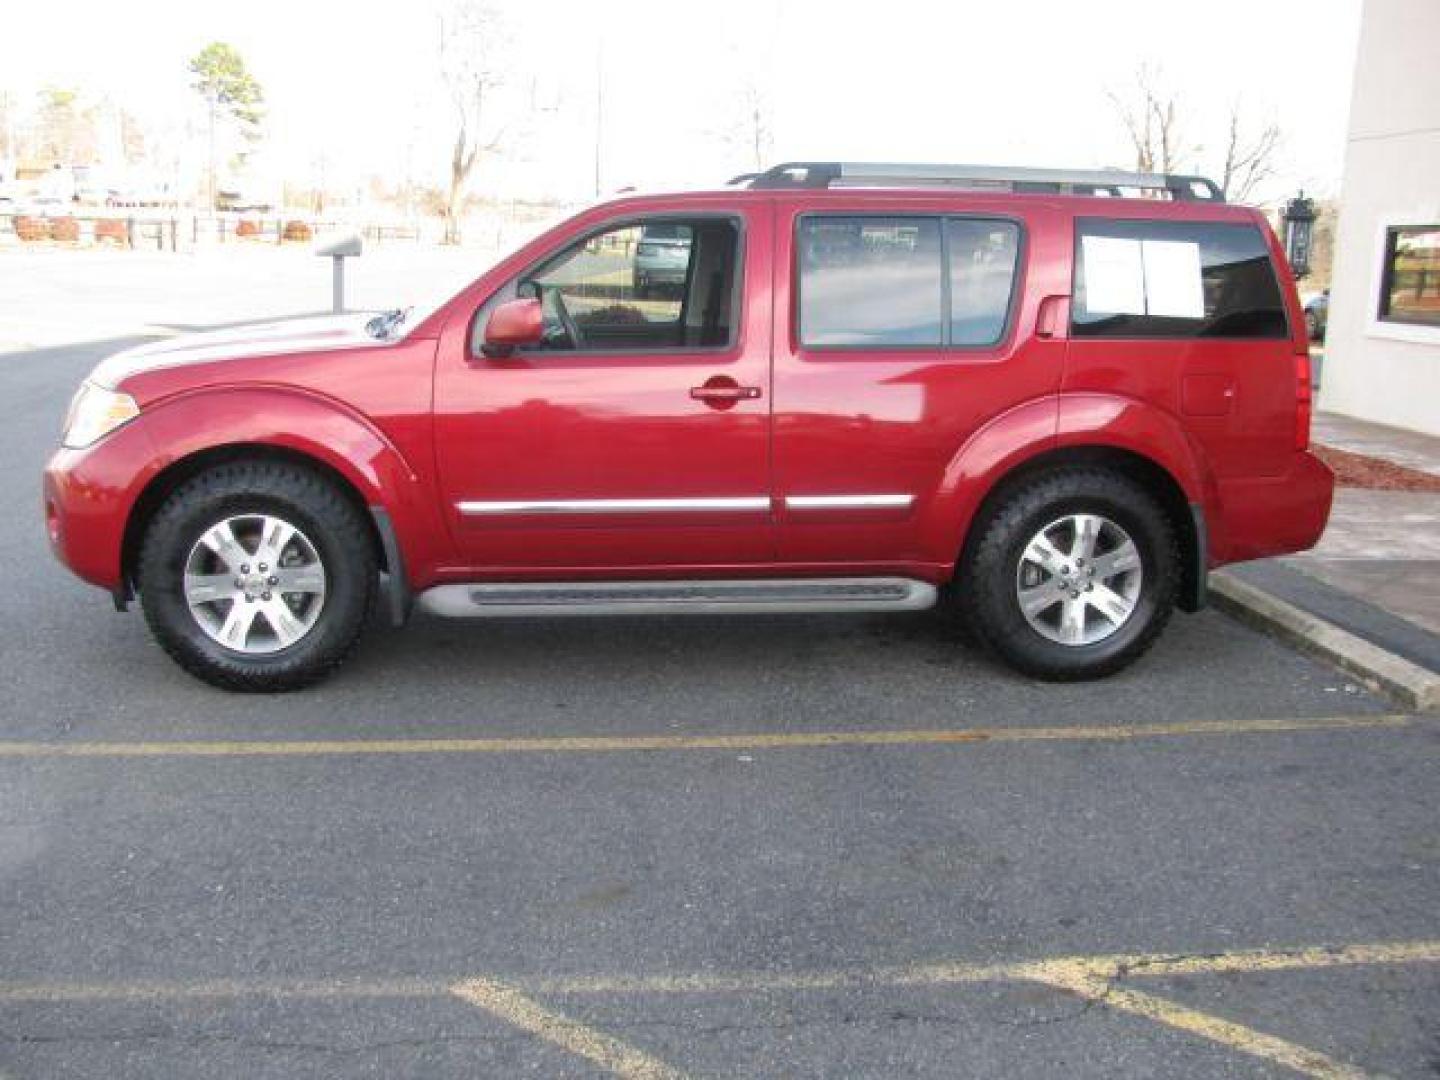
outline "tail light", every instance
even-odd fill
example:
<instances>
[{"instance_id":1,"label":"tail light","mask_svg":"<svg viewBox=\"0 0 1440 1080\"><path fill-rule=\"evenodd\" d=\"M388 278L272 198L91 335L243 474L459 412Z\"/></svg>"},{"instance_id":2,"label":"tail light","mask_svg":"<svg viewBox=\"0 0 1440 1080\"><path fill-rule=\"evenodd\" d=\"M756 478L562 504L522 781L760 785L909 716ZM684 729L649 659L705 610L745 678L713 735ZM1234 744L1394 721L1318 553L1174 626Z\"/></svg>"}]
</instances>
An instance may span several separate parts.
<instances>
[{"instance_id":1,"label":"tail light","mask_svg":"<svg viewBox=\"0 0 1440 1080\"><path fill-rule=\"evenodd\" d=\"M1310 357L1308 351L1295 353L1296 401L1295 432L1295 450L1304 451L1309 448L1313 406L1313 398Z\"/></svg>"}]
</instances>

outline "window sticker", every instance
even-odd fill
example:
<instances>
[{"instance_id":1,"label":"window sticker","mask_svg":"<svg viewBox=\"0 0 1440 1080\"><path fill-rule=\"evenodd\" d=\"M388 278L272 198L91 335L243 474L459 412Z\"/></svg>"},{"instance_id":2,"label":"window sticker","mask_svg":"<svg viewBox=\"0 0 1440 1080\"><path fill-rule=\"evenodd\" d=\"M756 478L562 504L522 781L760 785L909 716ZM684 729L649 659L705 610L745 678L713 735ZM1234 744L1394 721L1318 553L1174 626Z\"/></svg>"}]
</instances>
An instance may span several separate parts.
<instances>
[{"instance_id":1,"label":"window sticker","mask_svg":"<svg viewBox=\"0 0 1440 1080\"><path fill-rule=\"evenodd\" d=\"M1145 315L1145 291L1144 262L1140 240L1088 235L1082 238L1085 278L1085 306L1088 311L1118 314Z\"/></svg>"},{"instance_id":2,"label":"window sticker","mask_svg":"<svg viewBox=\"0 0 1440 1080\"><path fill-rule=\"evenodd\" d=\"M1184 241L1163 241L1146 239L1142 243L1145 294L1147 313L1151 316L1200 319L1205 317L1199 243Z\"/></svg>"}]
</instances>

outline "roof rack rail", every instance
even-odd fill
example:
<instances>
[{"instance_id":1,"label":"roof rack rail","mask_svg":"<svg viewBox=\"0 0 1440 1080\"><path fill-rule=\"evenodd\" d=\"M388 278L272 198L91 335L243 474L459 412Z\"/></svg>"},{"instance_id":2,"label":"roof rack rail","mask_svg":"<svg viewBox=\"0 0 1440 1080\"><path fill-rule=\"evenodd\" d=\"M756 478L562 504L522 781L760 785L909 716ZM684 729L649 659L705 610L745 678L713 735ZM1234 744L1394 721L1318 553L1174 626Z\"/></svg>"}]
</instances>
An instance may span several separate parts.
<instances>
[{"instance_id":1,"label":"roof rack rail","mask_svg":"<svg viewBox=\"0 0 1440 1080\"><path fill-rule=\"evenodd\" d=\"M1117 170L1079 170L1001 166L892 163L821 162L787 162L750 177L737 177L735 181L748 180L750 187L760 189L855 187L939 187L1076 195L1122 196L1127 189L1168 194L1172 200L1224 202L1224 195L1211 179L1196 175L1128 172Z\"/></svg>"}]
</instances>

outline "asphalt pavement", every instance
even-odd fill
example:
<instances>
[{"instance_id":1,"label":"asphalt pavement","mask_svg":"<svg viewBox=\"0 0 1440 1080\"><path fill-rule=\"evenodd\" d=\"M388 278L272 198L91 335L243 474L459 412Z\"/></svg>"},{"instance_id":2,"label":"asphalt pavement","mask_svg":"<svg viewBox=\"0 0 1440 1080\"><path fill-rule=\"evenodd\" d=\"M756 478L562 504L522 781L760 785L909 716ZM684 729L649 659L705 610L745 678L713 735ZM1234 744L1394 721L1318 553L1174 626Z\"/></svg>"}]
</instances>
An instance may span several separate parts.
<instances>
[{"instance_id":1,"label":"asphalt pavement","mask_svg":"<svg viewBox=\"0 0 1440 1080\"><path fill-rule=\"evenodd\" d=\"M190 680L153 645L138 614L117 615L104 594L70 578L45 549L38 477L77 379L116 342L0 356L0 571L0 1077L792 1076L1435 1076L1440 1066L1440 728L1434 718L1401 715L1336 672L1213 612L1177 618L1149 658L1113 680L1071 687L1029 683L973 651L936 615L454 622L420 618L399 633L376 625L352 663L322 688L280 697L231 696Z\"/></svg>"}]
</instances>

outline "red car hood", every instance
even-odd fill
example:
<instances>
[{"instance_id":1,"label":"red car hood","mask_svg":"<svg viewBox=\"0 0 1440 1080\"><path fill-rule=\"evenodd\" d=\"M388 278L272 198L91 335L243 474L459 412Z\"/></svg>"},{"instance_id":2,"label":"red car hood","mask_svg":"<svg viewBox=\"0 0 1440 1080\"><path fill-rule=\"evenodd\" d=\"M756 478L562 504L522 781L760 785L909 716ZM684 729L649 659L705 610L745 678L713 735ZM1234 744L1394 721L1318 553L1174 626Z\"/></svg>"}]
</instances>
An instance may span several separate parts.
<instances>
[{"instance_id":1,"label":"red car hood","mask_svg":"<svg viewBox=\"0 0 1440 1080\"><path fill-rule=\"evenodd\" d=\"M373 315L352 314L253 325L234 329L184 335L139 346L114 354L100 363L89 376L91 381L112 390L132 376L152 370L257 356L314 352L393 344L392 340L380 340L366 333L365 324Z\"/></svg>"}]
</instances>

